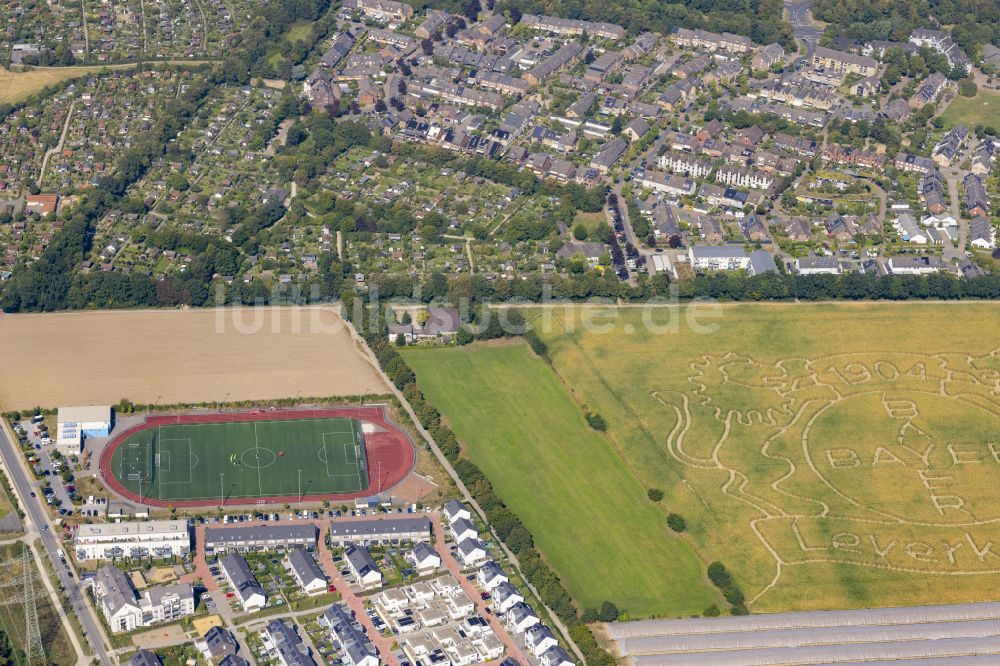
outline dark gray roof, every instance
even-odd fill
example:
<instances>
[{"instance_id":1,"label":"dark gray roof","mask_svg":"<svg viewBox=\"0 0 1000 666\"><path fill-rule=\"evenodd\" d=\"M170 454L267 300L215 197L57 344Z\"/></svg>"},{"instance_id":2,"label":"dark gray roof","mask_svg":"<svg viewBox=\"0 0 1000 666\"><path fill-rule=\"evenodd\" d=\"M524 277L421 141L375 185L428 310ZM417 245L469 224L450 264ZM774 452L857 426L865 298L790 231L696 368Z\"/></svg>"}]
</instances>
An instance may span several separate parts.
<instances>
[{"instance_id":1,"label":"dark gray roof","mask_svg":"<svg viewBox=\"0 0 1000 666\"><path fill-rule=\"evenodd\" d=\"M139 650L128 662L130 666L160 666L159 658L152 652L147 650Z\"/></svg>"},{"instance_id":2,"label":"dark gray roof","mask_svg":"<svg viewBox=\"0 0 1000 666\"><path fill-rule=\"evenodd\" d=\"M469 555L477 548L482 549L485 553L486 549L485 544L477 538L468 538L458 543L458 550L464 555Z\"/></svg>"},{"instance_id":3,"label":"dark gray roof","mask_svg":"<svg viewBox=\"0 0 1000 666\"><path fill-rule=\"evenodd\" d=\"M204 637L210 653L214 659L218 659L228 655L235 654L238 650L238 643L235 636L227 629L223 627L215 626L208 630Z\"/></svg>"},{"instance_id":4,"label":"dark gray roof","mask_svg":"<svg viewBox=\"0 0 1000 666\"><path fill-rule=\"evenodd\" d=\"M567 663L575 663L566 650L560 646L557 645L552 647L541 655L541 663L545 666L558 666L558 664Z\"/></svg>"},{"instance_id":5,"label":"dark gray roof","mask_svg":"<svg viewBox=\"0 0 1000 666\"><path fill-rule=\"evenodd\" d=\"M237 655L227 655L218 662L218 666L250 666L250 663L245 659Z\"/></svg>"},{"instance_id":6,"label":"dark gray roof","mask_svg":"<svg viewBox=\"0 0 1000 666\"><path fill-rule=\"evenodd\" d=\"M233 554L225 556L219 560L219 564L227 573L235 589L241 600L245 600L255 593L267 596L252 572L247 562L242 556Z\"/></svg>"},{"instance_id":7,"label":"dark gray roof","mask_svg":"<svg viewBox=\"0 0 1000 666\"><path fill-rule=\"evenodd\" d=\"M314 662L304 644L292 625L286 621L276 619L267 624L266 631L274 643L283 663L287 666L313 666Z\"/></svg>"},{"instance_id":8,"label":"dark gray roof","mask_svg":"<svg viewBox=\"0 0 1000 666\"><path fill-rule=\"evenodd\" d=\"M412 550L414 559L418 562L429 557L436 557L440 558L440 556L434 548L428 544L423 542L421 542L416 544Z\"/></svg>"},{"instance_id":9,"label":"dark gray roof","mask_svg":"<svg viewBox=\"0 0 1000 666\"><path fill-rule=\"evenodd\" d=\"M299 541L308 539L317 540L317 526L310 524L273 525L262 525L210 528L205 530L205 545L211 547L217 544L223 544L232 542L259 543L265 543L271 541Z\"/></svg>"},{"instance_id":10,"label":"dark gray roof","mask_svg":"<svg viewBox=\"0 0 1000 666\"><path fill-rule=\"evenodd\" d=\"M778 271L776 264L772 255L764 250L755 250L750 253L751 270L754 275L759 275L763 273L770 272L777 273Z\"/></svg>"},{"instance_id":11,"label":"dark gray roof","mask_svg":"<svg viewBox=\"0 0 1000 666\"><path fill-rule=\"evenodd\" d=\"M444 511L451 521L456 514L462 511L469 511L468 507L462 502L456 499L452 499L444 505Z\"/></svg>"},{"instance_id":12,"label":"dark gray roof","mask_svg":"<svg viewBox=\"0 0 1000 666\"><path fill-rule=\"evenodd\" d=\"M320 624L326 627L331 635L340 643L350 662L356 664L361 662L367 656L377 657L377 652L368 637L360 627L349 612L340 604L333 604L320 619Z\"/></svg>"},{"instance_id":13,"label":"dark gray roof","mask_svg":"<svg viewBox=\"0 0 1000 666\"><path fill-rule=\"evenodd\" d=\"M469 520L461 517L452 524L452 528L455 533L461 533L467 530L471 530L478 534L478 531L474 523Z\"/></svg>"},{"instance_id":14,"label":"dark gray roof","mask_svg":"<svg viewBox=\"0 0 1000 666\"><path fill-rule=\"evenodd\" d=\"M107 607L113 615L126 605L137 606L135 590L129 578L123 571L111 565L106 565L97 571L95 578L95 585L100 586L102 592L101 603Z\"/></svg>"},{"instance_id":15,"label":"dark gray roof","mask_svg":"<svg viewBox=\"0 0 1000 666\"><path fill-rule=\"evenodd\" d=\"M295 548L290 551L288 555L289 565L297 577L306 584L315 580L320 580L325 582L326 578L323 572L312 555L305 550L300 548Z\"/></svg>"},{"instance_id":16,"label":"dark gray roof","mask_svg":"<svg viewBox=\"0 0 1000 666\"><path fill-rule=\"evenodd\" d=\"M506 574L498 564L492 560L487 562L480 567L479 571L487 581L502 576L506 578Z\"/></svg>"},{"instance_id":17,"label":"dark gray roof","mask_svg":"<svg viewBox=\"0 0 1000 666\"><path fill-rule=\"evenodd\" d=\"M381 573L376 563L367 549L367 548L356 546L349 546L345 551L344 556L350 563L359 576L363 576L367 573L372 571Z\"/></svg>"},{"instance_id":18,"label":"dark gray roof","mask_svg":"<svg viewBox=\"0 0 1000 666\"><path fill-rule=\"evenodd\" d=\"M431 528L431 524L428 518L418 517L420 518L406 518L378 519L358 521L344 521L331 523L331 536L335 537L342 536L351 536L382 537L415 532L426 532L429 536Z\"/></svg>"}]
</instances>

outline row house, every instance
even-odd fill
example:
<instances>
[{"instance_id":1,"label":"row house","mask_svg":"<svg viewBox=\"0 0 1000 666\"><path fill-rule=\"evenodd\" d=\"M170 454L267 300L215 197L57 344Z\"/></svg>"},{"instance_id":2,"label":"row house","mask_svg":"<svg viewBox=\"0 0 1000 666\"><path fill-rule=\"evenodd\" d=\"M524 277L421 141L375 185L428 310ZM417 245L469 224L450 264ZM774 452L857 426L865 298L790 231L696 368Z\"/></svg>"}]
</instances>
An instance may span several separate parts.
<instances>
[{"instance_id":1,"label":"row house","mask_svg":"<svg viewBox=\"0 0 1000 666\"><path fill-rule=\"evenodd\" d=\"M677 173L696 178L705 178L709 176L714 168L711 161L703 158L699 158L686 154L668 153L659 157L657 163L660 168L667 170L673 173Z\"/></svg>"},{"instance_id":2,"label":"row house","mask_svg":"<svg viewBox=\"0 0 1000 666\"><path fill-rule=\"evenodd\" d=\"M534 143L539 143L545 146L564 153L574 150L577 142L577 136L575 131L561 133L546 127L536 126L527 136L528 141Z\"/></svg>"},{"instance_id":3,"label":"row house","mask_svg":"<svg viewBox=\"0 0 1000 666\"><path fill-rule=\"evenodd\" d=\"M707 50L712 52L719 51L736 54L748 53L752 50L753 44L748 37L727 33L720 34L700 29L691 30L686 28L676 28L671 37L675 44L683 47Z\"/></svg>"},{"instance_id":4,"label":"row house","mask_svg":"<svg viewBox=\"0 0 1000 666\"><path fill-rule=\"evenodd\" d=\"M659 39L658 34L651 32L643 32L636 36L634 43L625 48L622 52L626 60L636 60L653 51Z\"/></svg>"},{"instance_id":5,"label":"row house","mask_svg":"<svg viewBox=\"0 0 1000 666\"><path fill-rule=\"evenodd\" d=\"M579 36L585 34L613 40L621 39L625 34L624 28L615 24L564 18L542 15L524 14L521 18L521 23L532 29L557 34L571 36Z\"/></svg>"},{"instance_id":6,"label":"row house","mask_svg":"<svg viewBox=\"0 0 1000 666\"><path fill-rule=\"evenodd\" d=\"M897 169L908 172L926 174L933 170L934 165L931 159L910 154L905 152L901 152L895 157L894 164Z\"/></svg>"},{"instance_id":7,"label":"row house","mask_svg":"<svg viewBox=\"0 0 1000 666\"><path fill-rule=\"evenodd\" d=\"M433 10L427 13L425 20L415 29L414 34L421 39L431 39L433 35L442 31L445 29L450 20L450 15L446 12L438 10Z\"/></svg>"},{"instance_id":8,"label":"row house","mask_svg":"<svg viewBox=\"0 0 1000 666\"><path fill-rule=\"evenodd\" d=\"M783 176L792 175L800 161L791 157L786 157L777 153L769 151L760 151L753 157L753 163L756 168L772 173L776 173Z\"/></svg>"},{"instance_id":9,"label":"row house","mask_svg":"<svg viewBox=\"0 0 1000 666\"><path fill-rule=\"evenodd\" d=\"M939 73L935 72L922 82L916 93L910 101L911 106L915 108L920 108L937 100L947 85L947 80L945 76Z\"/></svg>"},{"instance_id":10,"label":"row house","mask_svg":"<svg viewBox=\"0 0 1000 666\"><path fill-rule=\"evenodd\" d=\"M356 10L367 16L384 21L403 21L410 18L414 15L413 8L408 4L391 0L345 0L343 7L349 10Z\"/></svg>"},{"instance_id":11,"label":"row house","mask_svg":"<svg viewBox=\"0 0 1000 666\"><path fill-rule=\"evenodd\" d=\"M640 185L644 188L676 196L688 196L693 195L696 189L696 182L692 179L677 175L669 175L663 172L657 171L647 170L638 179Z\"/></svg>"},{"instance_id":12,"label":"row house","mask_svg":"<svg viewBox=\"0 0 1000 666\"><path fill-rule=\"evenodd\" d=\"M778 148L790 151L805 157L811 157L815 156L818 150L818 145L816 141L807 138L797 137L783 133L776 133L773 138L773 145Z\"/></svg>"},{"instance_id":13,"label":"row house","mask_svg":"<svg viewBox=\"0 0 1000 666\"><path fill-rule=\"evenodd\" d=\"M506 95L524 95L528 93L530 86L525 80L519 78L515 78L499 72L479 71L474 80L477 85L488 90L493 90Z\"/></svg>"},{"instance_id":14,"label":"row house","mask_svg":"<svg viewBox=\"0 0 1000 666\"><path fill-rule=\"evenodd\" d=\"M571 65L584 56L585 47L576 42L569 42L563 46L554 54L531 69L524 77L531 85L537 85L553 74Z\"/></svg>"},{"instance_id":15,"label":"row house","mask_svg":"<svg viewBox=\"0 0 1000 666\"><path fill-rule=\"evenodd\" d=\"M970 173L965 176L963 182L966 198L964 209L966 214L970 217L983 217L987 215L989 210L989 199L982 178L976 174Z\"/></svg>"},{"instance_id":16,"label":"row house","mask_svg":"<svg viewBox=\"0 0 1000 666\"><path fill-rule=\"evenodd\" d=\"M968 128L963 125L957 125L947 132L935 147L932 154L932 158L935 164L942 168L946 168L950 166L952 162L959 154L968 136Z\"/></svg>"},{"instance_id":17,"label":"row house","mask_svg":"<svg viewBox=\"0 0 1000 666\"><path fill-rule=\"evenodd\" d=\"M760 48L751 60L751 66L754 70L763 71L767 71L772 67L783 62L785 58L785 52L779 43L773 43Z\"/></svg>"},{"instance_id":18,"label":"row house","mask_svg":"<svg viewBox=\"0 0 1000 666\"><path fill-rule=\"evenodd\" d=\"M597 83L603 81L610 75L620 68L624 60L621 52L611 51L607 51L593 60L587 68L583 79Z\"/></svg>"},{"instance_id":19,"label":"row house","mask_svg":"<svg viewBox=\"0 0 1000 666\"><path fill-rule=\"evenodd\" d=\"M814 84L795 84L780 80L773 80L764 84L757 92L757 96L763 98L785 103L794 106L805 106L827 110L839 102L839 98L827 88Z\"/></svg>"},{"instance_id":20,"label":"row house","mask_svg":"<svg viewBox=\"0 0 1000 666\"><path fill-rule=\"evenodd\" d=\"M921 182L919 191L920 197L924 205L931 214L937 215L945 211L947 207L946 184L944 179L940 172L936 170L932 170L925 174Z\"/></svg>"},{"instance_id":21,"label":"row house","mask_svg":"<svg viewBox=\"0 0 1000 666\"><path fill-rule=\"evenodd\" d=\"M991 171L995 150L995 145L991 137L985 137L977 147L974 153L970 168L971 172L979 176L986 176Z\"/></svg>"},{"instance_id":22,"label":"row house","mask_svg":"<svg viewBox=\"0 0 1000 666\"><path fill-rule=\"evenodd\" d=\"M862 150L846 146L831 144L824 149L822 155L822 160L845 166L853 166L871 169L876 169L881 168L884 163L884 158L875 152Z\"/></svg>"},{"instance_id":23,"label":"row house","mask_svg":"<svg viewBox=\"0 0 1000 666\"><path fill-rule=\"evenodd\" d=\"M379 44L397 47L404 53L411 53L416 47L416 43L414 39L406 35L391 30L374 28L368 31L368 36L370 40Z\"/></svg>"},{"instance_id":24,"label":"row house","mask_svg":"<svg viewBox=\"0 0 1000 666\"><path fill-rule=\"evenodd\" d=\"M759 170L733 167L726 166L719 169L715 175L715 180L720 183L736 187L747 189L758 189L765 190L770 188L774 182L774 177L770 174Z\"/></svg>"}]
</instances>

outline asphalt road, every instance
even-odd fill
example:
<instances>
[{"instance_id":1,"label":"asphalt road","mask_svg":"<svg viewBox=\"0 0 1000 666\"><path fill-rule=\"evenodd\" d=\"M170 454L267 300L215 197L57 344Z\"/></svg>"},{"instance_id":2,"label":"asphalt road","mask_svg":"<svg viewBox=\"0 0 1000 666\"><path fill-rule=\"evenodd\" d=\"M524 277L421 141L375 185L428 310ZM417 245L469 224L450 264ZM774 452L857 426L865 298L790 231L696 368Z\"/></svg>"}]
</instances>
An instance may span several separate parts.
<instances>
[{"instance_id":1,"label":"asphalt road","mask_svg":"<svg viewBox=\"0 0 1000 666\"><path fill-rule=\"evenodd\" d=\"M73 611L80 621L87 639L104 665L109 666L113 663L106 652L99 623L92 613L84 598L76 579L70 577L66 567L60 565L58 553L60 546L45 511L39 503L38 498L31 497L32 492L37 492L37 484L27 473L21 459L19 448L9 440L4 431L0 428L0 452L9 476L18 496L32 530L36 531L39 535L47 555L53 564L62 585L69 595Z\"/></svg>"},{"instance_id":2,"label":"asphalt road","mask_svg":"<svg viewBox=\"0 0 1000 666\"><path fill-rule=\"evenodd\" d=\"M806 48L806 59L811 58L816 45L823 31L812 22L811 11L813 0L799 0L795 2L786 0L784 6L788 13L789 21L792 25L795 38L803 42Z\"/></svg>"}]
</instances>

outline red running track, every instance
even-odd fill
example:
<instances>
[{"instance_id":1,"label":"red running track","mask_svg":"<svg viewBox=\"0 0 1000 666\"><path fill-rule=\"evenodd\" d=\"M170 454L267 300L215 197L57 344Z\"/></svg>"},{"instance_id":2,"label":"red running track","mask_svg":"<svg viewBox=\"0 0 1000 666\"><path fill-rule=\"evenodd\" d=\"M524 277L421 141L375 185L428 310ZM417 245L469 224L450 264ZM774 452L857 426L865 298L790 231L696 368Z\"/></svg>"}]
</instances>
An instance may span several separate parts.
<instances>
[{"instance_id":1,"label":"red running track","mask_svg":"<svg viewBox=\"0 0 1000 666\"><path fill-rule=\"evenodd\" d=\"M313 501L354 499L372 494L379 488L384 492L401 482L413 468L415 461L415 449L409 437L397 426L387 419L384 408L368 406L328 409L267 411L255 410L246 412L202 413L178 415L150 416L146 421L115 436L106 446L101 456L99 466L102 479L109 488L122 497L144 505L160 507L210 507L219 505L218 500L165 500L142 498L124 486L111 471L111 459L117 448L130 436L141 431L165 425L230 422L275 421L309 418L352 418L378 426L383 431L365 434L366 455L368 462L368 487L354 493L307 495L304 500ZM234 505L255 505L261 500L273 503L291 503L300 501L298 496L269 496L258 498L238 498L226 503ZM381 461L381 483L376 479Z\"/></svg>"}]
</instances>

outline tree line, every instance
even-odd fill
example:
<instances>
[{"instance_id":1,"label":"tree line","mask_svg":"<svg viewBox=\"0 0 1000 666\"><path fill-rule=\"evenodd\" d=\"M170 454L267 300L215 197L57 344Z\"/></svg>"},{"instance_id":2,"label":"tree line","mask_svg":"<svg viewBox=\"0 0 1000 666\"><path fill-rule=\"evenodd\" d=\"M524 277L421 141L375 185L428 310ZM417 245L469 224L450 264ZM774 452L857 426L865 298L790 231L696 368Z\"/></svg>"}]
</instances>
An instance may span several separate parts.
<instances>
[{"instance_id":1,"label":"tree line","mask_svg":"<svg viewBox=\"0 0 1000 666\"><path fill-rule=\"evenodd\" d=\"M654 31L668 34L678 27L706 29L717 32L729 32L747 36L759 44L780 43L787 50L796 50L790 24L782 19L782 0L681 0L673 2L662 2L658 0L627 0L611 3L600 0L498 0L496 9L509 14L513 20L519 19L522 13L545 14L568 18L607 22L621 25L634 34L646 31Z\"/></svg>"},{"instance_id":2,"label":"tree line","mask_svg":"<svg viewBox=\"0 0 1000 666\"><path fill-rule=\"evenodd\" d=\"M861 41L882 40L906 42L913 29L920 28L938 28L942 25L952 25L951 36L970 58L977 58L980 43L1000 44L1000 4L992 0L816 0L813 9L815 17L827 23L827 36L842 36Z\"/></svg>"},{"instance_id":3,"label":"tree line","mask_svg":"<svg viewBox=\"0 0 1000 666\"><path fill-rule=\"evenodd\" d=\"M613 666L614 658L600 647L586 623L582 620L572 599L563 586L558 576L544 560L536 548L530 531L496 493L490 481L476 465L461 455L461 446L454 433L442 420L441 414L427 400L419 387L415 373L387 339L387 328L383 315L376 310L378 324L367 331L359 331L365 338L382 368L411 405L421 425L428 431L463 483L482 508L496 534L517 557L523 574L538 592L542 600L569 628L570 636L583 653L587 663L596 666ZM362 296L352 291L345 295L344 309L349 319L352 313L358 312L367 317L373 315L357 302ZM475 336L483 339L510 334L497 325L484 328ZM519 313L513 312L509 318L512 329L523 330L524 319Z\"/></svg>"}]
</instances>

